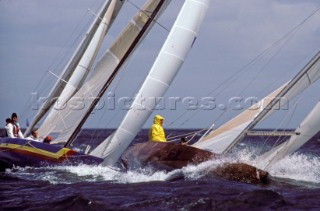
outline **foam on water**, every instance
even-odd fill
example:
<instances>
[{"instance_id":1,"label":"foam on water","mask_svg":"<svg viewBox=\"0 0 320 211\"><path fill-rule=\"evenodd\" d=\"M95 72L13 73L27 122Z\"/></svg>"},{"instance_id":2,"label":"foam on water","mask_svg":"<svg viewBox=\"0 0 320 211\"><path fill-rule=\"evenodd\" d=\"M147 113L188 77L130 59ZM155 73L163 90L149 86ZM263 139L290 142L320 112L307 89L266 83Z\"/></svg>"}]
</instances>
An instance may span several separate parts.
<instances>
[{"instance_id":1,"label":"foam on water","mask_svg":"<svg viewBox=\"0 0 320 211\"><path fill-rule=\"evenodd\" d=\"M177 178L183 178L187 180L195 180L207 177L211 170L225 163L231 163L240 162L259 167L254 161L260 149L258 147L246 146L245 148L239 149L230 156L224 158L212 160L196 165L190 165L180 169L170 172L156 171L146 168L133 171L124 171L116 167L90 166L83 165L77 166L66 166L50 167L34 168L30 167L22 168L15 168L6 172L12 176L24 179L33 180L38 180L47 181L53 184L73 183L82 182L95 182L106 181L112 183L117 183L121 184L171 180ZM320 184L320 159L316 155L310 154L297 153L286 157L268 168L267 170L272 177L298 181L316 184Z\"/></svg>"},{"instance_id":2,"label":"foam on water","mask_svg":"<svg viewBox=\"0 0 320 211\"><path fill-rule=\"evenodd\" d=\"M19 167L11 169L6 171L6 174L23 179L48 181L52 184L67 184L81 182L97 182L104 181L123 184L128 183L134 183L158 181L165 181L177 178L184 178L188 180L195 180L206 176L210 170L226 162L231 162L227 159L222 160L218 159L205 162L198 165L190 165L183 168L172 171L171 172L157 171L147 168L125 171L115 167L95 166L82 165L74 166L40 167L42 168L27 167L23 168Z\"/></svg>"},{"instance_id":3,"label":"foam on water","mask_svg":"<svg viewBox=\"0 0 320 211\"><path fill-rule=\"evenodd\" d=\"M270 166L266 169L272 177L274 177L293 180L311 183L315 183L320 184L320 158L315 155L311 154L306 154L299 152L297 152L280 160L276 163L274 165ZM259 165L255 162L255 158L260 149L247 147L247 148L242 149L233 154L233 161L237 160L257 167L259 169Z\"/></svg>"},{"instance_id":4,"label":"foam on water","mask_svg":"<svg viewBox=\"0 0 320 211\"><path fill-rule=\"evenodd\" d=\"M272 176L280 178L286 178L295 180L320 184L320 160L319 158L312 155L295 153L295 154L286 157L276 163L268 169L269 172Z\"/></svg>"}]
</instances>

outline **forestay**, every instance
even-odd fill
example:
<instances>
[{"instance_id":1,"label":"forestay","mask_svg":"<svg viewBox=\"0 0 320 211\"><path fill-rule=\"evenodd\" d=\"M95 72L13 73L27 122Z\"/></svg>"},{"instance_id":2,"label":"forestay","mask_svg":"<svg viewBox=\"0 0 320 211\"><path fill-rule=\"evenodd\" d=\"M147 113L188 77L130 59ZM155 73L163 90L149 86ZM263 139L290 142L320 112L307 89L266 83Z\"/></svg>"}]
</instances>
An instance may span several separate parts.
<instances>
[{"instance_id":1,"label":"forestay","mask_svg":"<svg viewBox=\"0 0 320 211\"><path fill-rule=\"evenodd\" d=\"M184 61L194 42L211 0L186 0L160 52L149 73L135 99L130 109L124 118L119 127L115 132L102 143L90 154L96 156L105 158L104 165L112 165L116 162L132 141L149 117L156 105L156 99L163 96L169 87Z\"/></svg>"},{"instance_id":2,"label":"forestay","mask_svg":"<svg viewBox=\"0 0 320 211\"><path fill-rule=\"evenodd\" d=\"M275 111L276 111L279 105L281 106L281 100L286 102L301 93L313 83L319 79L320 75L320 53L318 52L316 56L312 58L310 62L290 81L272 94L271 94L266 98L272 99L262 106L259 104L254 105L254 107L259 107L263 108L253 111L249 111L253 108L250 108L240 114L236 117L220 127L199 140L194 146L203 149L211 151L218 154L226 153L229 150L237 143L242 140L245 136L247 131L251 129L262 120ZM264 101L265 99L261 100Z\"/></svg>"}]
</instances>

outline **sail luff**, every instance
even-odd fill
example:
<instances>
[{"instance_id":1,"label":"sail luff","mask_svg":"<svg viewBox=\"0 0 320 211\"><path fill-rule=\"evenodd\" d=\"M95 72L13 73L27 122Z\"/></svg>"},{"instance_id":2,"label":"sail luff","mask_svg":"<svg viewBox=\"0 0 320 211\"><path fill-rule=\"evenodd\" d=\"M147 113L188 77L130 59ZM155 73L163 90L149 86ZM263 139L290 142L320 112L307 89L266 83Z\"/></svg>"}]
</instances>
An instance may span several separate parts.
<instances>
[{"instance_id":1,"label":"sail luff","mask_svg":"<svg viewBox=\"0 0 320 211\"><path fill-rule=\"evenodd\" d=\"M179 70L193 45L206 12L209 5L209 0L186 0L183 5L177 18L157 58L135 99L130 109L127 113L116 132L110 136L89 154L105 158L104 165L112 165L116 163L121 155L129 145L140 130L153 111L156 105L156 99L163 96L169 87Z\"/></svg>"},{"instance_id":2,"label":"sail luff","mask_svg":"<svg viewBox=\"0 0 320 211\"><path fill-rule=\"evenodd\" d=\"M57 97L56 103L54 107L50 111L38 130L40 137L42 137L48 134L48 128L52 125L56 115L58 115L58 110L62 109L68 102L68 101L81 86L83 83L90 70L94 60L101 46L103 39L109 28L112 23L112 17L119 11L120 7L116 10L116 4L117 0L112 0L99 25L99 26L91 40L73 73L59 97Z\"/></svg>"},{"instance_id":3,"label":"sail luff","mask_svg":"<svg viewBox=\"0 0 320 211\"><path fill-rule=\"evenodd\" d=\"M88 46L98 27L100 22L101 22L101 18L108 8L111 0L106 0L99 13L89 28L84 37L76 49L75 53L74 53L62 72L59 78L50 92L48 96L46 101L42 104L37 113L26 130L24 135L26 136L30 134L32 130L35 126L49 110L54 103L56 98L58 97L63 90L65 86L65 82L63 81L68 81Z\"/></svg>"},{"instance_id":4,"label":"sail luff","mask_svg":"<svg viewBox=\"0 0 320 211\"><path fill-rule=\"evenodd\" d=\"M248 110L245 111L234 118L238 121L236 122L232 120L218 128L217 130L225 134L220 134L220 136L216 136L217 132L214 131L210 133L199 142L195 143L194 146L202 148L210 147L210 151L220 154L223 153L227 153L231 148L245 137L246 133L267 116L276 111L279 105L281 106L281 101L285 100L287 102L294 97L301 93L313 83L319 79L320 75L320 52L318 52L298 74L282 88L279 88L279 93L273 97L274 98L261 108L256 114L251 116L251 118L244 120L239 121L240 117L244 115ZM222 131L223 128L231 124L236 124L235 130L231 131Z\"/></svg>"},{"instance_id":5,"label":"sail luff","mask_svg":"<svg viewBox=\"0 0 320 211\"><path fill-rule=\"evenodd\" d=\"M108 79L100 90L97 96L95 97L90 105L90 107L77 125L74 129L65 146L66 147L70 146L74 140L81 128L84 123L100 99L107 89L119 70L127 59L133 52L136 48L140 42L146 35L154 24L154 20L162 13L164 9L170 1L168 0L149 0L145 5L143 11L138 13L134 18L136 22L142 23L142 27L140 28L138 33L126 50L123 55L121 55L117 65L112 72ZM118 48L116 41L112 48ZM149 16L146 15L146 12L150 13L148 12L152 11L151 15ZM128 28L132 27L132 22L130 27L130 23ZM124 34L127 31L125 30Z\"/></svg>"}]
</instances>

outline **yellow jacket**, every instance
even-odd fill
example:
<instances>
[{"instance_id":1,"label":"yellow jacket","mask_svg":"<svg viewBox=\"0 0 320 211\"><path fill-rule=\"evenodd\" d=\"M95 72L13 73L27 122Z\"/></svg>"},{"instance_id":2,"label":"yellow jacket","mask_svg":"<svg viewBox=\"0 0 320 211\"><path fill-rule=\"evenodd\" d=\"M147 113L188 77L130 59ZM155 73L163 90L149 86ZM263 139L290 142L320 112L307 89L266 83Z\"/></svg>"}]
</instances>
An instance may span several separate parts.
<instances>
[{"instance_id":1,"label":"yellow jacket","mask_svg":"<svg viewBox=\"0 0 320 211\"><path fill-rule=\"evenodd\" d=\"M154 118L154 123L151 127L149 131L149 141L162 142L166 142L165 133L163 129L160 121L164 119L164 118L159 115L156 115Z\"/></svg>"}]
</instances>

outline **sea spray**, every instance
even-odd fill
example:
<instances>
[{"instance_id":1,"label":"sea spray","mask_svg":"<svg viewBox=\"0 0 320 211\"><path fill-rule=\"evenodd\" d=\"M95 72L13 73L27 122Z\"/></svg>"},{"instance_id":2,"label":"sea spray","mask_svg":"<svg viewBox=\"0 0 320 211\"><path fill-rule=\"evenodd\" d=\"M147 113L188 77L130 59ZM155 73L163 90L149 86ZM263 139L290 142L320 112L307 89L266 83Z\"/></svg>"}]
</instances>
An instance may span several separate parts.
<instances>
[{"instance_id":1,"label":"sea spray","mask_svg":"<svg viewBox=\"0 0 320 211\"><path fill-rule=\"evenodd\" d=\"M282 159L278 162L273 165L269 167L268 171L273 177L284 178L290 179L298 181L310 182L320 184L320 158L315 156L311 154L307 154L295 153Z\"/></svg>"}]
</instances>

